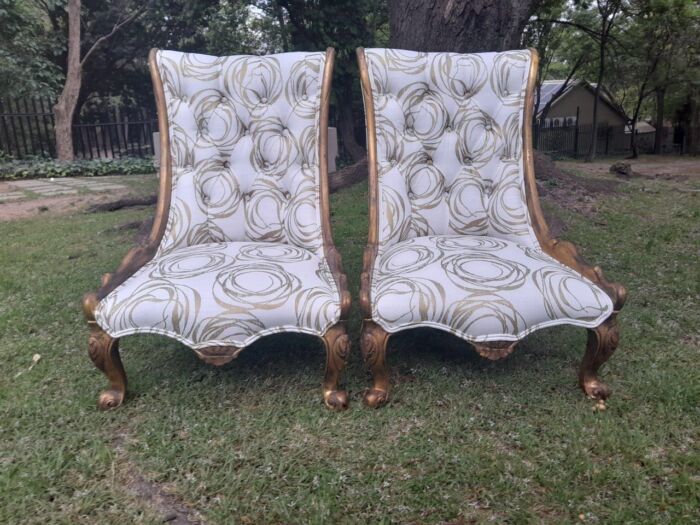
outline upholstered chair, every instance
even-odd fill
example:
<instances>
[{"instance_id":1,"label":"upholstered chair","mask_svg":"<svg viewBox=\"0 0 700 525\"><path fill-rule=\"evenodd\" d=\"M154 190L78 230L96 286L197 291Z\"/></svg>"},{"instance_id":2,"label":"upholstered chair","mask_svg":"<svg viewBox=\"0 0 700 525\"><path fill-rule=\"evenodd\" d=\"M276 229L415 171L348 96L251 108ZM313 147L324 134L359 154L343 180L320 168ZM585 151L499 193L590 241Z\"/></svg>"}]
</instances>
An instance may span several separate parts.
<instances>
[{"instance_id":1,"label":"upholstered chair","mask_svg":"<svg viewBox=\"0 0 700 525\"><path fill-rule=\"evenodd\" d=\"M538 57L534 51L524 50L477 54L425 53L388 49L357 49L366 116L369 169L370 230L361 280L360 303L364 318L361 342L363 355L373 375L373 385L364 398L371 407L387 401L389 382L385 361L389 334L416 327L429 327L446 331L471 343L482 357L499 360L512 352L519 340L539 329L564 324L589 328L588 344L579 373L579 383L587 395L604 401L610 390L597 378L597 370L615 350L619 338L616 317L626 298L625 288L605 280L599 267L590 267L579 257L573 244L551 238L540 207L534 176L531 124Z\"/></svg>"},{"instance_id":2,"label":"upholstered chair","mask_svg":"<svg viewBox=\"0 0 700 525\"><path fill-rule=\"evenodd\" d=\"M153 49L149 61L158 110L161 152L159 196L154 224L146 243L131 249L115 272L104 276L98 292L86 294L83 307L90 327L89 353L95 365L107 375L111 386L98 398L101 409L121 405L126 392L126 377L118 352L118 340L126 335L147 333L168 336L192 348L203 361L219 366L232 360L243 349L263 336L283 332L307 333L323 340L327 354L323 396L326 406L338 409L347 406L347 396L337 385L350 346L345 325L350 303L345 276L330 234L327 174L327 128L334 49L323 52L217 57Z\"/></svg>"}]
</instances>

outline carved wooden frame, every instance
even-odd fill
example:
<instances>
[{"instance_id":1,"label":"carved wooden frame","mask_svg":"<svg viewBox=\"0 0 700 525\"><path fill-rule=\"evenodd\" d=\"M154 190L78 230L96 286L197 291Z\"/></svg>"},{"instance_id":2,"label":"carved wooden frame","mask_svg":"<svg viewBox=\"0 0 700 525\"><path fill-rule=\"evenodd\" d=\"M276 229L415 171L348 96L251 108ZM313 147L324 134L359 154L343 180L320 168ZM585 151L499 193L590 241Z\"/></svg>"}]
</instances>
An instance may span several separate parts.
<instances>
[{"instance_id":1,"label":"carved wooden frame","mask_svg":"<svg viewBox=\"0 0 700 525\"><path fill-rule=\"evenodd\" d=\"M141 244L132 247L121 262L115 272L103 275L100 289L86 294L83 299L83 311L90 329L89 354L96 367L103 371L110 381L110 388L99 395L98 407L102 409L115 408L123 402L126 392L127 378L118 352L118 340L111 337L98 326L95 320L95 310L99 302L154 257L162 239L168 219L172 187L172 160L168 130L169 126L164 88L156 60L157 49L151 49L148 62L156 100L159 127L161 159L159 172L160 182L154 222L148 238ZM328 175L328 129L330 96L335 54L335 49L328 47L326 51L326 60L322 79L319 124L319 190L322 237L324 253L340 294L340 321L328 329L322 338L326 352L326 369L322 387L324 404L331 409L343 409L347 407L347 393L339 389L338 383L350 350L350 341L347 334L346 325L351 303L346 276L343 271L341 257L333 242L330 221ZM223 365L234 359L244 349L233 346L213 346L193 351L204 361L215 366Z\"/></svg>"},{"instance_id":2,"label":"carved wooden frame","mask_svg":"<svg viewBox=\"0 0 700 525\"><path fill-rule=\"evenodd\" d=\"M552 237L542 211L536 186L532 137L532 124L535 90L539 58L536 50L531 49L531 61L526 88L523 130L524 178L527 205L533 229L543 251L553 258L589 279L609 295L613 303L613 312L600 326L588 330L588 343L578 374L579 385L589 397L604 401L610 394L610 389L597 378L597 371L609 358L616 348L619 340L619 331L616 318L625 302L627 293L623 285L606 280L599 266L591 266L580 256L575 245ZM363 317L363 326L360 340L363 358L373 377L373 385L366 393L364 399L369 406L378 407L388 401L389 381L386 366L386 354L388 341L391 334L387 332L372 319L371 296L371 279L378 250L378 187L376 125L372 93L366 57L363 48L357 48L357 55L365 112L368 160L369 208L369 224L368 241L363 256L363 268L361 276L360 306ZM471 343L480 355L492 360L504 358L514 350L518 341L495 341L486 343Z\"/></svg>"}]
</instances>

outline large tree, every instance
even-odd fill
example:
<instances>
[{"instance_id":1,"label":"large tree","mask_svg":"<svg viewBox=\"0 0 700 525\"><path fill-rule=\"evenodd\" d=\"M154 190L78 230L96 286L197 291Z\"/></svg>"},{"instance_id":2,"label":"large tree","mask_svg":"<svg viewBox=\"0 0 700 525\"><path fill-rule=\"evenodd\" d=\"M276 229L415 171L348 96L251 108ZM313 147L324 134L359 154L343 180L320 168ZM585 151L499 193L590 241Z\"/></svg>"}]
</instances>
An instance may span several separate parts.
<instances>
[{"instance_id":1,"label":"large tree","mask_svg":"<svg viewBox=\"0 0 700 525\"><path fill-rule=\"evenodd\" d=\"M137 6L128 1L115 3L110 6L114 22L110 31L98 37L86 46L82 46L81 33L81 0L68 0L65 8L67 15L67 48L64 84L57 101L53 108L55 122L54 126L57 156L59 160L73 160L74 156L72 133L72 124L81 89L83 68L95 51L128 24L145 12L145 7L141 5Z\"/></svg>"},{"instance_id":2,"label":"large tree","mask_svg":"<svg viewBox=\"0 0 700 525\"><path fill-rule=\"evenodd\" d=\"M422 51L448 51L464 53L515 49L520 47L524 28L542 0L388 0L388 5L390 32L390 47Z\"/></svg>"}]
</instances>

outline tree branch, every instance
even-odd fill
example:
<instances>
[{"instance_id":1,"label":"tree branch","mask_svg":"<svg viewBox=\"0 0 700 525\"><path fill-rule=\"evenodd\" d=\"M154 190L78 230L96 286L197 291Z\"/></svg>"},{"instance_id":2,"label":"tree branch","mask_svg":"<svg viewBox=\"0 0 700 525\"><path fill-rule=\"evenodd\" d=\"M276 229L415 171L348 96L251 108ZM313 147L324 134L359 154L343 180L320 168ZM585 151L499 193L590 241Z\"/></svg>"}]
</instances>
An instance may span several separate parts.
<instances>
[{"instance_id":1,"label":"tree branch","mask_svg":"<svg viewBox=\"0 0 700 525\"><path fill-rule=\"evenodd\" d=\"M80 63L81 68L84 67L85 63L101 44L116 34L120 29L134 20L146 12L147 8L146 7L142 7L120 22L117 22L109 33L98 38L84 55Z\"/></svg>"}]
</instances>

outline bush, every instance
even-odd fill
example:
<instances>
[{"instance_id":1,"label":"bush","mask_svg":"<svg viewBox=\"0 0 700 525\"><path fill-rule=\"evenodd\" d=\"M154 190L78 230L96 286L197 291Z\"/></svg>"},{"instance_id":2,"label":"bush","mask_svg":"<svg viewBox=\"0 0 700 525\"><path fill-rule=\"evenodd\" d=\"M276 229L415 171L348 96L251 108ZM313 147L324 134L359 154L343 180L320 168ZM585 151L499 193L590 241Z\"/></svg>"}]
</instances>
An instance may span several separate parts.
<instances>
[{"instance_id":1,"label":"bush","mask_svg":"<svg viewBox=\"0 0 700 525\"><path fill-rule=\"evenodd\" d=\"M0 180L14 180L19 179L82 176L86 177L111 175L146 174L156 172L152 157L147 158L128 158L116 160L110 159L88 160L82 160L65 162L53 160L13 161L0 164Z\"/></svg>"}]
</instances>

